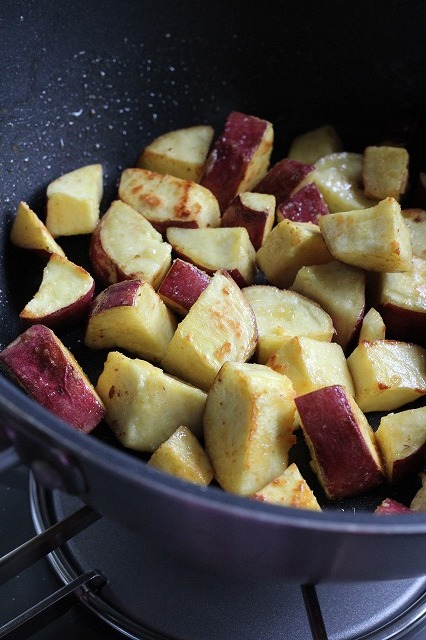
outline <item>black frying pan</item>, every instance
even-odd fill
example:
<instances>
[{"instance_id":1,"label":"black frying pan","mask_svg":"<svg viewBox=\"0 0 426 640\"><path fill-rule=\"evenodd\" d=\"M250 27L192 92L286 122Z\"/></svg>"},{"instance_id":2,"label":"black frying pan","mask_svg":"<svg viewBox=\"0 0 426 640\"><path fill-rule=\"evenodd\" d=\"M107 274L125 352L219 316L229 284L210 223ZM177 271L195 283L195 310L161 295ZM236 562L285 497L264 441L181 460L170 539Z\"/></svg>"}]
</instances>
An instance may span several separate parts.
<instances>
[{"instance_id":1,"label":"black frying pan","mask_svg":"<svg viewBox=\"0 0 426 640\"><path fill-rule=\"evenodd\" d=\"M200 2L166 2L73 0L69 2L5 0L0 12L0 150L1 182L0 347L6 346L22 329L17 316L40 282L41 264L34 258L9 246L8 235L18 202L23 199L42 215L46 184L59 175L89 162L103 162L106 178L103 211L115 194L121 169L134 164L142 147L158 134L180 127L210 122L218 133L228 112L237 110L272 120L276 131L275 160L284 156L293 135L326 123L334 124L348 149L356 151L381 139L386 124L409 113L421 114L426 97L426 9L421 1L301 3ZM108 430L100 428L90 437L80 435L35 404L4 377L0 378L0 433L43 482L77 494L103 514L139 531L141 536L196 564L237 574L267 575L304 583L323 581L393 579L426 574L426 515L378 517L370 513L385 495L408 501L416 489L415 482L401 489L390 489L325 508L323 513L311 513L254 503L212 487L204 489L164 475L146 466L141 458L118 448ZM100 372L105 354L84 352L80 328L59 335L95 381ZM68 256L87 267L87 238L63 240ZM421 127L410 140L417 169L422 163ZM302 450L300 465L308 475L310 471Z\"/></svg>"}]
</instances>

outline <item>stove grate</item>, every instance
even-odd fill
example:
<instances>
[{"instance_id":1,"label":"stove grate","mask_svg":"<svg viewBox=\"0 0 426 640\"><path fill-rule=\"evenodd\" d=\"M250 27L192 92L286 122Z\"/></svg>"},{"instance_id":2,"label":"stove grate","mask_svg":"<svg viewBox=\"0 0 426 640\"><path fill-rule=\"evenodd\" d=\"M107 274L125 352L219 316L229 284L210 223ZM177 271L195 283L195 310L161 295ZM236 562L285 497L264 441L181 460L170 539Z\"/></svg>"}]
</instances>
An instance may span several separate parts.
<instances>
[{"instance_id":1,"label":"stove grate","mask_svg":"<svg viewBox=\"0 0 426 640\"><path fill-rule=\"evenodd\" d=\"M0 627L0 639L21 640L35 633L68 610L78 600L85 601L90 593L97 593L108 579L96 570L89 570L72 579L49 596ZM0 584L4 583L39 560L43 559L102 517L90 507L86 505L46 529L0 558ZM311 585L302 585L303 600L305 604L313 640L328 640L315 586ZM15 449L11 447L0 452L0 474L20 465L21 461Z\"/></svg>"},{"instance_id":2,"label":"stove grate","mask_svg":"<svg viewBox=\"0 0 426 640\"><path fill-rule=\"evenodd\" d=\"M44 589L44 599L17 616L20 607L14 609L0 629L0 637L9 640L21 640L35 636L43 629L49 634L63 614L80 608L87 610L90 619L97 620L115 637L125 637L132 640L160 640L195 637L179 631L169 624L167 628L154 630L159 619L154 600L143 599L144 608L130 609L125 613L128 600L136 586L133 573L124 579L122 570L118 574L116 564L130 569L127 554L116 563L104 563L104 555L99 555L99 534L110 554L115 547L114 541L125 535L125 548L134 549L134 536L127 537L121 528L108 521L78 499L63 492L46 490L30 472L29 494L32 516L32 527L25 529L31 537L31 530L38 534L0 558L0 584L7 582L38 560L47 558L53 574L65 585L58 589L52 584L48 590ZM306 630L290 637L311 637L315 640L339 639L390 640L422 640L426 635L426 581L419 581L397 583L392 587L361 585L362 597L351 588L330 589L325 585L302 585L301 590L294 584L292 593L270 590L265 597L273 596L276 604L284 602L293 603L298 625ZM393 594L408 593L403 598L404 606L398 595L392 615L380 616L381 624L372 617L370 623L361 630L351 618L351 609L356 601L365 613L363 620L368 618L369 605L364 599L381 601L381 593L387 598L387 589L393 593L389 603L395 603ZM0 454L0 469L5 472L15 467L14 472L28 477L28 471L10 449ZM143 581L137 583L146 585L143 576L154 567L157 556L137 556L137 564ZM167 563L167 586L176 588L176 566L170 574L169 558L163 558ZM344 628L333 619L337 607L339 619L344 621ZM129 580L133 587L126 587L122 593L123 581ZM31 596L29 591L23 599L22 609ZM271 626L262 638L277 636L268 634L275 627ZM157 583L149 594L159 593ZM160 568L160 584L166 566ZM226 591L234 595L236 584ZM220 637L228 637L220 626ZM157 574L150 573L150 581ZM285 621L280 614L280 625ZM294 591L300 595L294 599ZM323 620L327 620L327 631Z\"/></svg>"}]
</instances>

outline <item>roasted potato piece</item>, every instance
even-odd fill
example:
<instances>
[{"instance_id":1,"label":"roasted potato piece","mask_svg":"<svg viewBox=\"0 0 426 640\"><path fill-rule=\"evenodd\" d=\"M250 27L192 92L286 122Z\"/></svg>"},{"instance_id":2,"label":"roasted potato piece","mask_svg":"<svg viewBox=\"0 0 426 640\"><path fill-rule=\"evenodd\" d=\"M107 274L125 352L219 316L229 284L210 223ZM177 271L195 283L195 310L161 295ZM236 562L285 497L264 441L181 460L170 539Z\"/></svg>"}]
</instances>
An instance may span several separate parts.
<instances>
[{"instance_id":1,"label":"roasted potato piece","mask_svg":"<svg viewBox=\"0 0 426 640\"><path fill-rule=\"evenodd\" d=\"M388 338L410 342L414 342L426 347L426 298L424 294L426 287L426 259L413 258L411 270L401 273L381 273L377 275L371 288L375 304L382 317L386 327L386 334Z\"/></svg>"},{"instance_id":2,"label":"roasted potato piece","mask_svg":"<svg viewBox=\"0 0 426 640\"><path fill-rule=\"evenodd\" d=\"M291 159L313 164L326 155L343 151L343 146L342 141L334 127L330 125L324 125L296 136L293 140L287 155Z\"/></svg>"},{"instance_id":3,"label":"roasted potato piece","mask_svg":"<svg viewBox=\"0 0 426 640\"><path fill-rule=\"evenodd\" d=\"M355 396L355 390L344 353L340 345L334 342L327 342L301 336L295 336L284 343L267 362L268 366L291 379L296 395L302 395L319 388L338 384L344 387L350 395Z\"/></svg>"},{"instance_id":4,"label":"roasted potato piece","mask_svg":"<svg viewBox=\"0 0 426 640\"><path fill-rule=\"evenodd\" d=\"M119 187L119 198L145 217L159 233L164 233L169 226L177 226L201 228L208 227L217 227L220 223L220 213L217 200L211 192L199 184L170 175L155 172L139 168L127 168L122 172Z\"/></svg>"},{"instance_id":5,"label":"roasted potato piece","mask_svg":"<svg viewBox=\"0 0 426 640\"><path fill-rule=\"evenodd\" d=\"M387 497L386 499L381 502L375 510L374 513L381 515L395 515L407 513L412 513L414 510L406 506L400 502Z\"/></svg>"},{"instance_id":6,"label":"roasted potato piece","mask_svg":"<svg viewBox=\"0 0 426 640\"><path fill-rule=\"evenodd\" d=\"M281 475L273 480L262 489L253 494L251 497L260 501L278 505L310 510L317 511L321 511L321 508L314 494L300 472L296 464L292 463Z\"/></svg>"},{"instance_id":7,"label":"roasted potato piece","mask_svg":"<svg viewBox=\"0 0 426 640\"><path fill-rule=\"evenodd\" d=\"M85 345L94 349L117 349L122 348L139 357L156 363L160 362L177 327L177 321L173 313L169 310L150 284L139 280L126 280L109 286L99 294L94 301L88 318L84 340Z\"/></svg>"},{"instance_id":8,"label":"roasted potato piece","mask_svg":"<svg viewBox=\"0 0 426 640\"><path fill-rule=\"evenodd\" d=\"M401 210L404 220L404 221L410 232L413 257L417 258L426 259L426 210L419 208L410 208L406 209Z\"/></svg>"},{"instance_id":9,"label":"roasted potato piece","mask_svg":"<svg viewBox=\"0 0 426 640\"><path fill-rule=\"evenodd\" d=\"M256 319L249 303L238 286L228 274L218 271L212 278L210 283L197 299L179 325L167 349L162 362L162 367L167 371L205 390L209 389L223 363L228 360L244 362L253 355L257 342L257 332Z\"/></svg>"},{"instance_id":10,"label":"roasted potato piece","mask_svg":"<svg viewBox=\"0 0 426 640\"><path fill-rule=\"evenodd\" d=\"M254 191L274 195L277 206L288 199L295 190L301 185L309 181L309 175L314 171L314 165L287 158L283 158L272 166L261 181L255 186Z\"/></svg>"},{"instance_id":11,"label":"roasted potato piece","mask_svg":"<svg viewBox=\"0 0 426 640\"><path fill-rule=\"evenodd\" d=\"M426 512L426 473L421 473L419 474L421 481L421 486L416 493L412 500L410 504L410 509L414 511L421 512Z\"/></svg>"},{"instance_id":12,"label":"roasted potato piece","mask_svg":"<svg viewBox=\"0 0 426 640\"><path fill-rule=\"evenodd\" d=\"M226 270L239 286L246 286L254 282L256 275L255 251L249 237L247 229L243 227L229 227L205 229L188 229L176 227L170 227L167 231L167 239L178 257L193 264L211 276L218 270Z\"/></svg>"},{"instance_id":13,"label":"roasted potato piece","mask_svg":"<svg viewBox=\"0 0 426 640\"><path fill-rule=\"evenodd\" d=\"M214 472L208 456L199 441L191 430L185 426L180 426L171 436L154 451L147 464L160 470L188 481L206 486L213 480Z\"/></svg>"},{"instance_id":14,"label":"roasted potato piece","mask_svg":"<svg viewBox=\"0 0 426 640\"><path fill-rule=\"evenodd\" d=\"M140 451L153 452L165 441L184 423L197 436L202 435L202 424L206 395L203 391L195 387L166 374L159 368L144 360L130 358L116 351L111 351L108 355L102 372L99 377L96 388L105 405L106 411L105 420L123 446Z\"/></svg>"},{"instance_id":15,"label":"roasted potato piece","mask_svg":"<svg viewBox=\"0 0 426 640\"><path fill-rule=\"evenodd\" d=\"M102 400L93 387L89 379L72 354L51 329L41 324L36 324L29 328L0 352L0 362L13 379L34 399L42 406L53 413L60 419L81 431L87 433L93 430L104 417L105 410Z\"/></svg>"},{"instance_id":16,"label":"roasted potato piece","mask_svg":"<svg viewBox=\"0 0 426 640\"><path fill-rule=\"evenodd\" d=\"M409 154L405 148L382 145L383 146L369 146L365 148L363 155L363 167L362 171L364 188L365 194L369 197L381 200L387 197L392 197L398 201L407 188L408 176Z\"/></svg>"},{"instance_id":17,"label":"roasted potato piece","mask_svg":"<svg viewBox=\"0 0 426 640\"><path fill-rule=\"evenodd\" d=\"M20 319L27 325L36 323L43 324L52 328L67 324L76 324L87 316L95 292L95 282L89 272L64 257L53 253L43 271L42 280L38 289L19 315Z\"/></svg>"},{"instance_id":18,"label":"roasted potato piece","mask_svg":"<svg viewBox=\"0 0 426 640\"><path fill-rule=\"evenodd\" d=\"M91 164L62 175L50 183L47 188L47 205L46 226L53 237L75 235L92 233L98 223L100 212L100 204L103 194L103 169L101 164Z\"/></svg>"},{"instance_id":19,"label":"roasted potato piece","mask_svg":"<svg viewBox=\"0 0 426 640\"><path fill-rule=\"evenodd\" d=\"M262 247L256 252L256 262L266 278L269 284L281 288L286 288L291 286L300 268L305 265L320 264L333 260L318 226L309 222L300 222L284 219L274 227L265 240Z\"/></svg>"},{"instance_id":20,"label":"roasted potato piece","mask_svg":"<svg viewBox=\"0 0 426 640\"><path fill-rule=\"evenodd\" d=\"M336 260L324 264L305 266L300 269L291 287L292 290L318 303L331 317L336 334L334 339L346 351L357 334L364 315L366 302L365 292L366 282L365 272L361 269L348 265Z\"/></svg>"},{"instance_id":21,"label":"roasted potato piece","mask_svg":"<svg viewBox=\"0 0 426 640\"><path fill-rule=\"evenodd\" d=\"M289 198L279 203L276 213L277 223L286 218L295 222L310 222L314 224L318 224L318 218L329 213L328 207L323 197L316 184L312 182L307 184L288 197Z\"/></svg>"},{"instance_id":22,"label":"roasted potato piece","mask_svg":"<svg viewBox=\"0 0 426 640\"><path fill-rule=\"evenodd\" d=\"M411 267L412 253L410 233L403 219L400 206L394 198L386 198L373 207L367 209L339 212L320 217L319 225L325 241L330 252L336 259L348 264L370 271L387 272L409 271Z\"/></svg>"},{"instance_id":23,"label":"roasted potato piece","mask_svg":"<svg viewBox=\"0 0 426 640\"><path fill-rule=\"evenodd\" d=\"M90 257L95 275L103 285L109 285L127 279L143 279L157 289L171 265L171 246L164 241L160 233L156 231L149 221L128 205L116 199L110 206L101 219L92 235L90 246Z\"/></svg>"},{"instance_id":24,"label":"roasted potato piece","mask_svg":"<svg viewBox=\"0 0 426 640\"><path fill-rule=\"evenodd\" d=\"M426 459L426 406L395 413L390 413L382 417L376 434L376 438L385 464L387 476L390 482L399 482L409 475L419 472Z\"/></svg>"},{"instance_id":25,"label":"roasted potato piece","mask_svg":"<svg viewBox=\"0 0 426 640\"><path fill-rule=\"evenodd\" d=\"M159 136L144 148L138 160L138 167L159 173L171 175L188 181L199 182L204 172L206 160L214 134L214 129L209 125L197 125L190 127L171 131Z\"/></svg>"},{"instance_id":26,"label":"roasted potato piece","mask_svg":"<svg viewBox=\"0 0 426 640\"><path fill-rule=\"evenodd\" d=\"M386 336L386 327L382 317L380 314L375 308L371 307L365 315L362 321L359 337L359 342L366 341L383 340Z\"/></svg>"},{"instance_id":27,"label":"roasted potato piece","mask_svg":"<svg viewBox=\"0 0 426 640\"><path fill-rule=\"evenodd\" d=\"M208 394L204 416L204 433L206 448L215 471L215 478L226 491L242 495L252 495L282 473L288 465L288 453L295 440L292 433L295 411L293 387L289 379L273 371L267 366L248 363L239 363L228 361L221 368Z\"/></svg>"},{"instance_id":28,"label":"roasted potato piece","mask_svg":"<svg viewBox=\"0 0 426 640\"><path fill-rule=\"evenodd\" d=\"M157 292L161 298L170 309L182 316L186 315L191 307L198 298L201 293L209 284L211 279L209 275L194 265L186 261L176 258L164 278Z\"/></svg>"},{"instance_id":29,"label":"roasted potato piece","mask_svg":"<svg viewBox=\"0 0 426 640\"><path fill-rule=\"evenodd\" d=\"M260 181L266 173L271 155L274 137L273 125L264 119L234 111L228 115L223 130L216 140L206 163L206 169L201 184L212 192L218 200L221 212L225 210L234 196L239 193L252 190L256 183Z\"/></svg>"},{"instance_id":30,"label":"roasted potato piece","mask_svg":"<svg viewBox=\"0 0 426 640\"><path fill-rule=\"evenodd\" d=\"M316 184L324 199L331 213L362 209L374 206L378 201L369 198L365 195L362 182L362 154L342 151L323 156L315 162L313 171L300 182L297 188L299 189L312 182Z\"/></svg>"},{"instance_id":31,"label":"roasted potato piece","mask_svg":"<svg viewBox=\"0 0 426 640\"><path fill-rule=\"evenodd\" d=\"M334 499L358 494L378 486L384 481L383 469L374 433L366 418L354 400L342 386L336 385L322 388L304 395L296 397L295 401L301 421L303 431L312 456L312 466L328 497Z\"/></svg>"},{"instance_id":32,"label":"roasted potato piece","mask_svg":"<svg viewBox=\"0 0 426 640\"><path fill-rule=\"evenodd\" d=\"M275 209L276 201L273 195L251 192L243 192L234 197L222 215L221 222L221 227L242 227L246 228L252 245L256 251L261 247L272 228L275 220Z\"/></svg>"},{"instance_id":33,"label":"roasted potato piece","mask_svg":"<svg viewBox=\"0 0 426 640\"><path fill-rule=\"evenodd\" d=\"M419 346L414 344L384 339L372 342L366 341L359 343L347 360L355 387L355 399L363 412L377 411L392 411L426 394L426 350Z\"/></svg>"}]
</instances>

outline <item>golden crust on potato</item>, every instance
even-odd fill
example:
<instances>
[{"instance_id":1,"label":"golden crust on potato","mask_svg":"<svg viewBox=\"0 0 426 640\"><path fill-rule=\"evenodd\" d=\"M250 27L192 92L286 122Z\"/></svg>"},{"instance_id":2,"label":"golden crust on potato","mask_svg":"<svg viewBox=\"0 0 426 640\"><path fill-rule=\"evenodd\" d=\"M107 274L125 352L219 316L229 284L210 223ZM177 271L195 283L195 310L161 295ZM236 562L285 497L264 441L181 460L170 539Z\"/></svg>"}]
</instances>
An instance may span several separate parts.
<instances>
[{"instance_id":1,"label":"golden crust on potato","mask_svg":"<svg viewBox=\"0 0 426 640\"><path fill-rule=\"evenodd\" d=\"M259 490L283 472L288 465L288 453L295 440L293 433L293 425L295 410L293 385L287 377L273 371L264 365L232 362L228 361L221 368L208 394L204 415L204 434L206 449L214 468L216 479L225 490L242 495L249 495Z\"/></svg>"}]
</instances>

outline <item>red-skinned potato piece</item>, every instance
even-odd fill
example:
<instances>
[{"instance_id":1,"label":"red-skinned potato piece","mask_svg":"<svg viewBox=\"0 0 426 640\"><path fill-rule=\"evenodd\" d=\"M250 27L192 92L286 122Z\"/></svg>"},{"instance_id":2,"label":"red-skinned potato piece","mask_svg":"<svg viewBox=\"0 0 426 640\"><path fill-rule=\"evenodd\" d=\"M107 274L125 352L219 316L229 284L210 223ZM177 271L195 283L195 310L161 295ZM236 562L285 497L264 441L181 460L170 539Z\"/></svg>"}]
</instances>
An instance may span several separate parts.
<instances>
[{"instance_id":1,"label":"red-skinned potato piece","mask_svg":"<svg viewBox=\"0 0 426 640\"><path fill-rule=\"evenodd\" d=\"M177 321L173 313L164 303L150 284L139 280L128 280L112 284L101 292L95 299L91 309L87 324L84 342L88 347L96 349L120 348L152 362L160 362L177 326Z\"/></svg>"},{"instance_id":2,"label":"red-skinned potato piece","mask_svg":"<svg viewBox=\"0 0 426 640\"><path fill-rule=\"evenodd\" d=\"M182 316L186 315L199 296L209 284L211 279L209 275L189 262L176 258L173 262L169 270L163 280L157 292L166 305L175 312Z\"/></svg>"},{"instance_id":3,"label":"red-skinned potato piece","mask_svg":"<svg viewBox=\"0 0 426 640\"><path fill-rule=\"evenodd\" d=\"M312 456L312 465L328 497L334 499L355 495L373 489L382 483L384 478L382 466L373 432L366 418L355 402L341 385L325 387L295 398L295 402L301 421L303 431Z\"/></svg>"},{"instance_id":4,"label":"red-skinned potato piece","mask_svg":"<svg viewBox=\"0 0 426 640\"><path fill-rule=\"evenodd\" d=\"M101 219L92 235L90 246L90 258L95 276L105 286L119 281L133 279L142 279L149 282L156 290L171 265L171 246L164 241L160 233L156 231L147 219L122 201L114 201Z\"/></svg>"},{"instance_id":5,"label":"red-skinned potato piece","mask_svg":"<svg viewBox=\"0 0 426 640\"><path fill-rule=\"evenodd\" d=\"M295 137L292 142L288 154L289 158L303 162L313 164L321 158L329 154L343 151L343 143L334 127L327 124L305 132Z\"/></svg>"},{"instance_id":6,"label":"red-skinned potato piece","mask_svg":"<svg viewBox=\"0 0 426 640\"><path fill-rule=\"evenodd\" d=\"M323 197L316 184L309 183L303 187L287 199L282 201L277 208L277 221L284 219L289 219L298 222L311 222L318 225L318 218L329 213L328 207Z\"/></svg>"},{"instance_id":7,"label":"red-skinned potato piece","mask_svg":"<svg viewBox=\"0 0 426 640\"><path fill-rule=\"evenodd\" d=\"M216 197L219 203L222 213L235 195L240 192L252 190L255 184L261 180L267 171L273 143L273 128L271 123L263 119L238 112L231 112L226 120L223 131L217 139L206 163L206 169L201 184L212 192Z\"/></svg>"},{"instance_id":8,"label":"red-skinned potato piece","mask_svg":"<svg viewBox=\"0 0 426 640\"><path fill-rule=\"evenodd\" d=\"M361 341L346 360L355 386L355 400L363 412L392 411L406 404L418 400L426 394L426 350L419 345L395 340L383 339L385 340Z\"/></svg>"},{"instance_id":9,"label":"red-skinned potato piece","mask_svg":"<svg viewBox=\"0 0 426 640\"><path fill-rule=\"evenodd\" d=\"M315 163L314 168L299 184L297 190L308 184L314 182L320 191L331 213L356 210L374 206L378 201L367 198L364 192L362 184L362 154L350 152L333 152L318 159Z\"/></svg>"},{"instance_id":10,"label":"red-skinned potato piece","mask_svg":"<svg viewBox=\"0 0 426 640\"><path fill-rule=\"evenodd\" d=\"M251 358L255 350L258 338L256 320L251 306L233 279L225 272L217 271L212 278L210 284L200 295L187 314L179 324L169 345L161 364L163 370L204 390L208 390L224 361L244 362Z\"/></svg>"},{"instance_id":11,"label":"red-skinned potato piece","mask_svg":"<svg viewBox=\"0 0 426 640\"><path fill-rule=\"evenodd\" d=\"M377 310L382 317L386 327L387 338L416 343L426 347L426 298L425 294L426 288L426 259L413 258L411 271L396 273L381 273L375 279L375 298Z\"/></svg>"},{"instance_id":12,"label":"red-skinned potato piece","mask_svg":"<svg viewBox=\"0 0 426 640\"><path fill-rule=\"evenodd\" d=\"M80 431L87 433L93 430L104 417L104 405L87 377L71 353L62 343L52 330L43 325L37 324L29 328L5 348L0 354L0 361L7 371L34 400L61 419Z\"/></svg>"},{"instance_id":13,"label":"red-skinned potato piece","mask_svg":"<svg viewBox=\"0 0 426 640\"><path fill-rule=\"evenodd\" d=\"M314 165L308 164L294 160L284 158L271 167L265 177L257 184L253 190L257 192L270 194L275 196L277 205L289 198L294 190L314 169Z\"/></svg>"},{"instance_id":14,"label":"red-skinned potato piece","mask_svg":"<svg viewBox=\"0 0 426 640\"><path fill-rule=\"evenodd\" d=\"M124 169L121 175L119 187L119 198L144 216L159 233L164 233L169 226L180 226L190 228L216 227L220 225L220 214L218 202L211 191L197 183L170 175L135 167Z\"/></svg>"},{"instance_id":15,"label":"red-skinned potato piece","mask_svg":"<svg viewBox=\"0 0 426 640\"><path fill-rule=\"evenodd\" d=\"M148 170L171 175L187 180L198 182L203 174L206 160L214 134L214 129L209 125L196 125L189 127L170 131L152 140L142 151L138 160L137 166Z\"/></svg>"},{"instance_id":16,"label":"red-skinned potato piece","mask_svg":"<svg viewBox=\"0 0 426 640\"><path fill-rule=\"evenodd\" d=\"M103 168L101 164L90 164L76 169L60 176L48 184L46 191L47 200L46 209L46 226L53 237L62 236L68 236L92 233L99 220L100 210L100 205L103 195Z\"/></svg>"},{"instance_id":17,"label":"red-skinned potato piece","mask_svg":"<svg viewBox=\"0 0 426 640\"><path fill-rule=\"evenodd\" d=\"M420 471L426 460L426 407L420 407L394 413L390 413L382 417L376 433L376 438L386 469L388 480L394 483L400 482L410 475L412 476Z\"/></svg>"},{"instance_id":18,"label":"red-skinned potato piece","mask_svg":"<svg viewBox=\"0 0 426 640\"><path fill-rule=\"evenodd\" d=\"M53 253L43 271L42 281L38 290L20 313L20 319L27 325L39 323L51 327L56 327L67 324L76 323L87 315L94 294L95 286L93 278L86 270L70 261L66 258Z\"/></svg>"},{"instance_id":19,"label":"red-skinned potato piece","mask_svg":"<svg viewBox=\"0 0 426 640\"><path fill-rule=\"evenodd\" d=\"M266 237L271 230L275 220L275 197L269 194L260 194L253 192L245 192L237 195L230 203L222 215L221 224L222 227L246 227L250 240L255 250L258 250L262 245Z\"/></svg>"},{"instance_id":20,"label":"red-skinned potato piece","mask_svg":"<svg viewBox=\"0 0 426 640\"><path fill-rule=\"evenodd\" d=\"M169 227L166 236L176 255L186 261L190 262L209 275L213 275L217 270L226 270L240 287L252 284L255 280L257 271L255 260L256 253L250 240L246 227L225 227L205 229L185 229L177 227Z\"/></svg>"},{"instance_id":21,"label":"red-skinned potato piece","mask_svg":"<svg viewBox=\"0 0 426 640\"><path fill-rule=\"evenodd\" d=\"M375 513L381 515L395 515L407 513L414 513L414 511L400 502L390 498L387 498L381 502L379 506L375 509Z\"/></svg>"}]
</instances>

